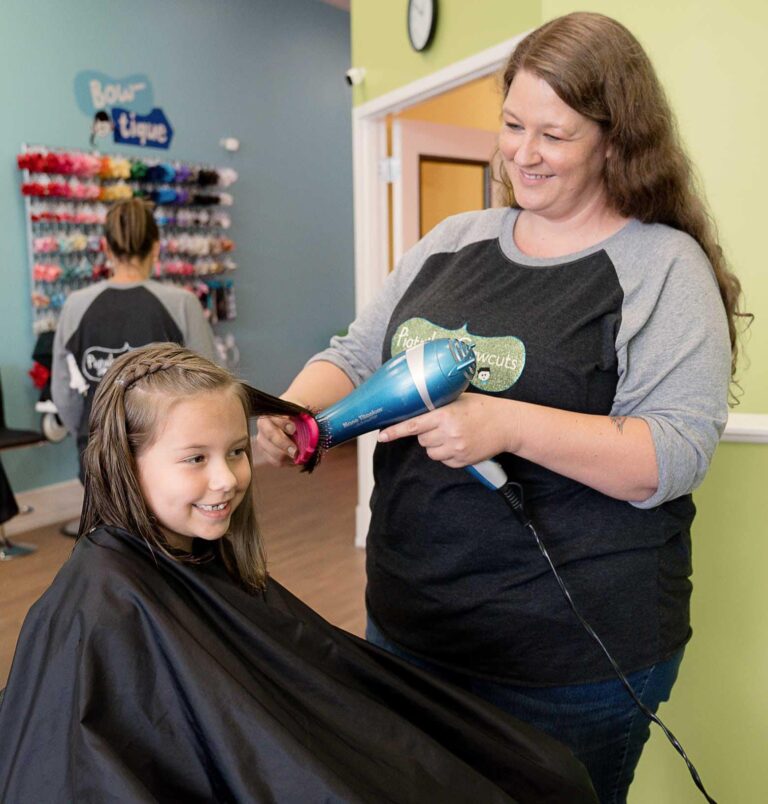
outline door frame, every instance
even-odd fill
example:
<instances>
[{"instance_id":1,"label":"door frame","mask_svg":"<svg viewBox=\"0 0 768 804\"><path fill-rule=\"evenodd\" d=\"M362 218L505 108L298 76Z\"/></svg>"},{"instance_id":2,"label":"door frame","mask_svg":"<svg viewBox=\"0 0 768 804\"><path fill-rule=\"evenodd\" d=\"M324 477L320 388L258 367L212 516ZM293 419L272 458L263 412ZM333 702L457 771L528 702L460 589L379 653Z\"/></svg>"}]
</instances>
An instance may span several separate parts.
<instances>
[{"instance_id":1,"label":"door frame","mask_svg":"<svg viewBox=\"0 0 768 804\"><path fill-rule=\"evenodd\" d=\"M389 216L387 200L387 185L381 174L387 151L386 119L389 115L499 70L517 45L529 32L527 31L354 108L352 113L355 282L355 305L357 315L372 300L388 275L389 267ZM358 439L358 500L356 510L355 545L364 547L370 519L369 501L373 486L372 457L376 442L375 434L371 433Z\"/></svg>"},{"instance_id":2,"label":"door frame","mask_svg":"<svg viewBox=\"0 0 768 804\"><path fill-rule=\"evenodd\" d=\"M496 72L502 67L515 47L530 31L521 34L354 108L352 112L353 136L353 174L355 261L355 298L357 313L371 299L386 277L389 267L387 186L380 175L382 161L387 157L386 117L474 80Z\"/></svg>"},{"instance_id":3,"label":"door frame","mask_svg":"<svg viewBox=\"0 0 768 804\"><path fill-rule=\"evenodd\" d=\"M417 120L396 118L392 124L392 157L398 165L397 170L391 171L392 185L392 251L390 264L396 265L408 249L416 244L420 238L420 206L421 202L420 165L420 156L428 153L430 158L444 158L451 162L456 154L461 154L460 162L471 162L477 166L488 165L493 161L494 148L499 134L481 129Z\"/></svg>"}]
</instances>

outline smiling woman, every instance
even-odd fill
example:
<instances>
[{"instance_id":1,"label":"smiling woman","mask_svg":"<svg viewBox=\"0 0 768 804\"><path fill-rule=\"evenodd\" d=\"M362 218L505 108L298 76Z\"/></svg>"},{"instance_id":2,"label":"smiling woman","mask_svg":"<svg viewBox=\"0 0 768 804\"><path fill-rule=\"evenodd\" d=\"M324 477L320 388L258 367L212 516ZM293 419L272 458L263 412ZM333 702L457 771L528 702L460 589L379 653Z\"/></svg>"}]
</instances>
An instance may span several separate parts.
<instances>
[{"instance_id":1,"label":"smiling woman","mask_svg":"<svg viewBox=\"0 0 768 804\"><path fill-rule=\"evenodd\" d=\"M499 139L499 148L517 203L527 212L519 218L515 231L516 242L524 252L537 257L559 256L564 248L574 251L604 239L620 229L629 220L610 205L603 179L605 162L612 154L599 124L583 116L566 104L543 78L522 69L515 76L509 87L503 108L503 126ZM568 245L564 246L562 237L568 237Z\"/></svg>"}]
</instances>

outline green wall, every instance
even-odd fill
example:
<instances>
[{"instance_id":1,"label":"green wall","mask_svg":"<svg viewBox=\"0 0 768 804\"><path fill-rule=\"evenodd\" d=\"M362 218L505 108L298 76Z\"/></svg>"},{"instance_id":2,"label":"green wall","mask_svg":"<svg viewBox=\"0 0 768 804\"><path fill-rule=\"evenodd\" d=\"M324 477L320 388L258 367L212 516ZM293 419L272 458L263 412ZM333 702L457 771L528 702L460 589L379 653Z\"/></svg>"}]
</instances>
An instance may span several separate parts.
<instances>
[{"instance_id":1,"label":"green wall","mask_svg":"<svg viewBox=\"0 0 768 804\"><path fill-rule=\"evenodd\" d=\"M352 65L366 68L365 83L354 88L353 103L358 105L503 41L518 33L541 24L541 0L474 0L442 0L439 4L437 32L429 48L421 53L415 53L409 45L406 23L407 0L351 0Z\"/></svg>"},{"instance_id":2,"label":"green wall","mask_svg":"<svg viewBox=\"0 0 768 804\"><path fill-rule=\"evenodd\" d=\"M759 0L647 1L641 5L632 0L511 2L507 0L440 0L440 16L434 43L423 56L410 51L405 30L406 0L352 0L351 24L353 64L367 68L365 85L355 89L356 106L553 18L577 9L608 13L627 25L647 48L677 114L680 130L696 165L720 231L722 243L746 290L748 309L757 315L746 342L747 361L740 372L744 394L739 412L768 413L768 375L764 368L768 353L768 273L763 270L762 228L768 172L762 145L768 120L765 87L768 83L768 4ZM694 533L693 641L689 645L672 701L663 707L661 716L683 744L712 795L720 802L768 801L768 694L768 643L763 617L768 608L768 587L762 573L768 565L763 479L768 476L768 447L761 445L727 443L720 445L707 480L695 495L699 510ZM703 799L691 782L685 764L655 726L653 736L642 758L629 804L695 804Z\"/></svg>"}]
</instances>

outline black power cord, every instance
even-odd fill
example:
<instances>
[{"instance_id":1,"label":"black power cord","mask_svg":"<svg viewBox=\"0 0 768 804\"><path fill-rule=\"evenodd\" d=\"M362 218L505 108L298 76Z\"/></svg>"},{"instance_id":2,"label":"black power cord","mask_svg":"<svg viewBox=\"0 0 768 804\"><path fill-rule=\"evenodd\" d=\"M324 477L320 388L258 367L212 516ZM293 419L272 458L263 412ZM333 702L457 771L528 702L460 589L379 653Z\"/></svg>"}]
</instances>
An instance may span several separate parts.
<instances>
[{"instance_id":1,"label":"black power cord","mask_svg":"<svg viewBox=\"0 0 768 804\"><path fill-rule=\"evenodd\" d=\"M622 671L601 640L577 609L548 552L525 509L521 484L509 481L497 490L519 519L524 527L532 534L541 552L554 575L560 589L574 614L588 635L595 641L609 661L616 675L636 705L645 716L660 727L670 742L684 760L695 784L710 804L716 804L715 800L709 796L697 771L678 740L666 726L638 697Z\"/></svg>"}]
</instances>

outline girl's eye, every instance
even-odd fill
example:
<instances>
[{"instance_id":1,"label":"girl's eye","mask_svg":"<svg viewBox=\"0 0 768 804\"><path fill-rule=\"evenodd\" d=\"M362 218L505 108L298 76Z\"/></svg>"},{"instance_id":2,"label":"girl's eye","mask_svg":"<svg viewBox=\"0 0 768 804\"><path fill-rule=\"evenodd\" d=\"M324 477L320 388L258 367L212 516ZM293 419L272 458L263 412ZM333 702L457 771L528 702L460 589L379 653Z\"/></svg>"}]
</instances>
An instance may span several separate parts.
<instances>
[{"instance_id":1,"label":"girl's eye","mask_svg":"<svg viewBox=\"0 0 768 804\"><path fill-rule=\"evenodd\" d=\"M522 130L522 126L520 124L509 122L505 122L506 129L507 128L515 131Z\"/></svg>"},{"instance_id":2,"label":"girl's eye","mask_svg":"<svg viewBox=\"0 0 768 804\"><path fill-rule=\"evenodd\" d=\"M244 447L240 447L242 448L237 448L232 451L232 455L236 457L246 454L246 448Z\"/></svg>"},{"instance_id":3,"label":"girl's eye","mask_svg":"<svg viewBox=\"0 0 768 804\"><path fill-rule=\"evenodd\" d=\"M546 134L544 135L548 140L557 142L561 141L561 138L556 136L552 134Z\"/></svg>"},{"instance_id":4,"label":"girl's eye","mask_svg":"<svg viewBox=\"0 0 768 804\"><path fill-rule=\"evenodd\" d=\"M184 459L184 462L190 464L198 464L204 461L204 455L194 455Z\"/></svg>"}]
</instances>

